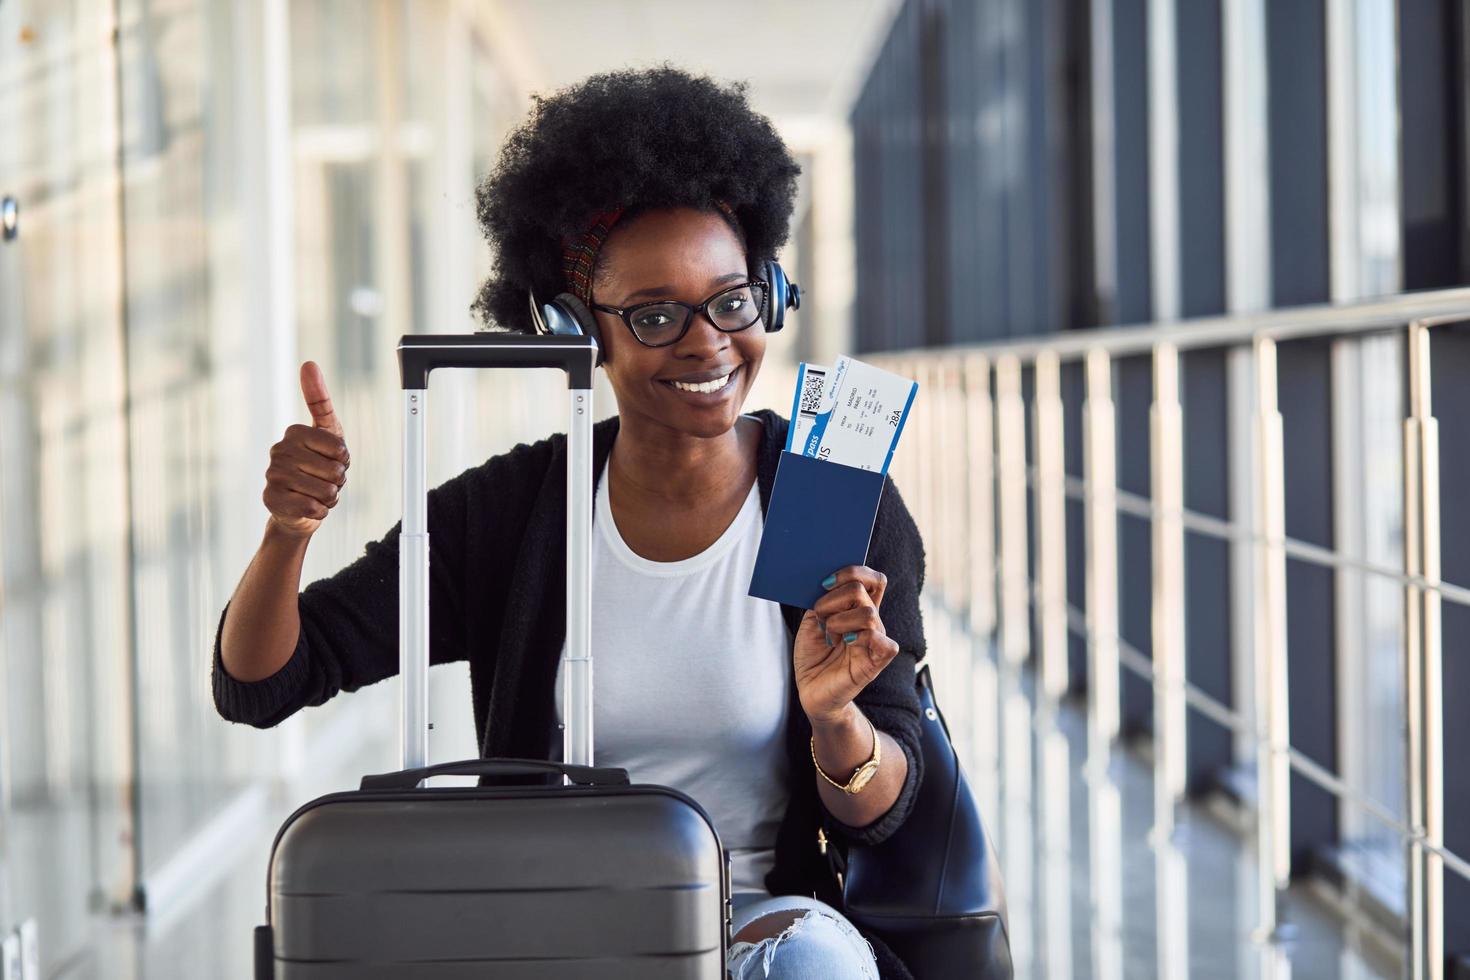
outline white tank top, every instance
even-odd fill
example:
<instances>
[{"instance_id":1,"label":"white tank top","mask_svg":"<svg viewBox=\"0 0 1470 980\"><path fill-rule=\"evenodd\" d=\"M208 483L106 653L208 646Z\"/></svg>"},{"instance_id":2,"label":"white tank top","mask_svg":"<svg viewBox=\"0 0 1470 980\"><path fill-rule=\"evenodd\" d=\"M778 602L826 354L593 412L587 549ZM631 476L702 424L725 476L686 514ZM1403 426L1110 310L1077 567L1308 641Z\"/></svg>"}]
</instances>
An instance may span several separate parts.
<instances>
[{"instance_id":1,"label":"white tank top","mask_svg":"<svg viewBox=\"0 0 1470 980\"><path fill-rule=\"evenodd\" d=\"M593 764L627 769L631 782L665 785L686 793L706 809L731 856L732 892L766 892L763 878L773 865L776 834L789 800L785 735L792 674L788 633L777 603L747 595L763 523L757 484L753 484L740 512L707 550L678 562L654 562L638 555L623 541L612 515L605 470L596 489L592 541ZM556 717L563 724L564 648L556 677ZM552 751L560 759L560 738Z\"/></svg>"}]
</instances>

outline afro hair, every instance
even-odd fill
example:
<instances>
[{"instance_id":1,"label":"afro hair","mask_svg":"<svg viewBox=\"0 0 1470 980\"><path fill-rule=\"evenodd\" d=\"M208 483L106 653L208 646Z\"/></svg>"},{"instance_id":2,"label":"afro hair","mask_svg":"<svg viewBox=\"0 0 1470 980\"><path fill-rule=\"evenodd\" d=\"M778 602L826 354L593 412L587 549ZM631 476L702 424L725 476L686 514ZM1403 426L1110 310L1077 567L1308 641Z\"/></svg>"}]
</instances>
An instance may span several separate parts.
<instances>
[{"instance_id":1,"label":"afro hair","mask_svg":"<svg viewBox=\"0 0 1470 980\"><path fill-rule=\"evenodd\" d=\"M508 135L498 163L477 189L477 218L494 251L494 269L471 308L493 329L532 333L528 288L544 301L567 289L561 262L561 237L586 230L596 215L618 205L626 208L622 221L646 209L683 206L712 211L717 199L731 206L753 272L787 241L800 168L768 119L748 106L744 80L723 86L706 76L695 76L666 63L656 68L599 73L547 97L533 96L529 118Z\"/></svg>"}]
</instances>

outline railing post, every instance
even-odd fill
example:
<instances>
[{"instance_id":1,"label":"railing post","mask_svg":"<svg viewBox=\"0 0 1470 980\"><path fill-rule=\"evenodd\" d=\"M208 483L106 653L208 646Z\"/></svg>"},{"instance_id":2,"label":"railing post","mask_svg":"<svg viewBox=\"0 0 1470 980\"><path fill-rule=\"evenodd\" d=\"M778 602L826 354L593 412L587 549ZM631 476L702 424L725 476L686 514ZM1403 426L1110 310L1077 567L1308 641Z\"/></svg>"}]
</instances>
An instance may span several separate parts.
<instances>
[{"instance_id":1,"label":"railing post","mask_svg":"<svg viewBox=\"0 0 1470 980\"><path fill-rule=\"evenodd\" d=\"M1003 839L1001 843L1006 897L1011 908L1028 909L1036 906L1037 838L1037 807L1033 778L1035 761L1033 752L1034 716L1033 702L1023 686L1024 666L1002 658L997 670L1001 709ZM1013 924L1009 934L1015 976L1036 977L1036 940L1045 936L1044 923L1034 919L1029 922Z\"/></svg>"},{"instance_id":2,"label":"railing post","mask_svg":"<svg viewBox=\"0 0 1470 980\"><path fill-rule=\"evenodd\" d=\"M1408 733L1408 810L1410 827L1423 838L1425 844L1442 847L1444 836L1443 789L1443 730L1441 632L1440 563L1438 424L1432 413L1430 373L1430 325L1417 320L1408 327L1409 415L1405 422L1404 455L1404 566L1406 575L1421 577L1426 585L1405 584L1405 668ZM1412 980L1442 980L1444 968L1443 860L1416 841L1408 845L1408 901L1410 926Z\"/></svg>"},{"instance_id":3,"label":"railing post","mask_svg":"<svg viewBox=\"0 0 1470 980\"><path fill-rule=\"evenodd\" d=\"M919 511L921 503L918 498L918 484L917 479L919 450L917 437L911 451L896 452L889 474L905 497L906 503L922 533L924 529L920 522ZM917 378L916 368L910 361L894 359L881 364L887 369L902 376ZM912 416L908 424L915 427L915 437L918 433L917 426L922 416ZM916 396L914 411L919 411L919 400Z\"/></svg>"},{"instance_id":4,"label":"railing post","mask_svg":"<svg viewBox=\"0 0 1470 980\"><path fill-rule=\"evenodd\" d=\"M1021 364L1014 355L1003 355L996 362L996 418L998 458L1000 581L1000 612L1001 651L1006 662L1013 665L1023 663L1029 652L1029 591L1026 531L1027 526L1024 409L1021 388Z\"/></svg>"},{"instance_id":5,"label":"railing post","mask_svg":"<svg viewBox=\"0 0 1470 980\"><path fill-rule=\"evenodd\" d=\"M942 416L944 412L943 400L935 396L940 392L938 362L931 358L924 358L914 374L921 391L927 392L924 434L922 440L925 444L925 502L930 540L938 542L946 539L943 504L944 449L941 437ZM946 564L937 554L930 561L928 574L932 577L931 594L942 603L947 592Z\"/></svg>"},{"instance_id":6,"label":"railing post","mask_svg":"<svg viewBox=\"0 0 1470 980\"><path fill-rule=\"evenodd\" d=\"M1179 354L1174 344L1160 343L1153 350L1153 402L1150 408L1150 475L1154 513L1152 523L1152 639L1154 671L1155 833L1163 837L1173 831L1175 806L1185 792L1186 708L1183 696L1184 666L1184 568L1182 416L1179 399Z\"/></svg>"},{"instance_id":7,"label":"railing post","mask_svg":"<svg viewBox=\"0 0 1470 980\"><path fill-rule=\"evenodd\" d=\"M1259 528L1256 468L1255 354L1249 345L1230 348L1227 354L1227 429L1228 509L1233 523L1250 533L1236 535L1229 543L1229 574L1230 688L1234 692L1243 727L1233 737L1232 758L1242 763L1259 752L1258 735L1264 728L1264 705L1258 704L1255 695L1255 580L1258 571L1255 542L1251 536Z\"/></svg>"},{"instance_id":8,"label":"railing post","mask_svg":"<svg viewBox=\"0 0 1470 980\"><path fill-rule=\"evenodd\" d=\"M915 520L925 541L933 542L939 540L932 502L934 498L934 455L933 451L934 421L941 409L930 397L916 397L910 421L915 425L914 482L912 508ZM927 358L910 362L908 373L918 384L920 392L931 395ZM925 592L932 596L940 596L944 569L931 559L926 572Z\"/></svg>"},{"instance_id":9,"label":"railing post","mask_svg":"<svg viewBox=\"0 0 1470 980\"><path fill-rule=\"evenodd\" d=\"M1073 940L1072 901L1075 855L1071 848L1071 753L1067 735L1058 725L1058 705L1043 703L1037 709L1037 743L1040 784L1038 794L1042 860L1040 886L1043 901L1037 906L1044 919L1042 957L1045 977L1067 980L1073 976Z\"/></svg>"},{"instance_id":10,"label":"railing post","mask_svg":"<svg viewBox=\"0 0 1470 980\"><path fill-rule=\"evenodd\" d=\"M1277 892L1288 884L1290 873L1290 817L1288 685L1286 635L1283 425L1279 410L1276 345L1272 339L1259 335L1254 342L1257 512L1260 521L1255 543L1258 571L1255 580L1255 662L1256 699L1264 714L1264 736L1258 740L1257 757L1259 939L1274 939L1277 927Z\"/></svg>"},{"instance_id":11,"label":"railing post","mask_svg":"<svg viewBox=\"0 0 1470 980\"><path fill-rule=\"evenodd\" d=\"M1118 734L1120 722L1118 634L1118 582L1115 417L1111 394L1112 382L1111 358L1105 350L1095 348L1086 355L1086 397L1084 405L1084 481L1089 493L1086 502L1086 611L1089 638L1088 703L1092 749L1105 761L1107 751Z\"/></svg>"},{"instance_id":12,"label":"railing post","mask_svg":"<svg viewBox=\"0 0 1470 980\"><path fill-rule=\"evenodd\" d=\"M1190 975L1190 895L1187 859L1174 840L1161 838L1155 850L1155 891L1156 895L1155 938L1158 977L1168 980L1186 980Z\"/></svg>"},{"instance_id":13,"label":"railing post","mask_svg":"<svg viewBox=\"0 0 1470 980\"><path fill-rule=\"evenodd\" d=\"M952 613L960 610L965 599L965 555L962 549L947 544L964 540L964 522L967 514L964 504L964 488L969 479L967 455L956 451L964 442L964 405L960 368L953 360L946 358L938 362L932 378L937 383L929 395L939 407L937 452L935 458L941 474L940 497L941 518L939 522L941 541L946 543L937 556L945 568L944 600Z\"/></svg>"},{"instance_id":14,"label":"railing post","mask_svg":"<svg viewBox=\"0 0 1470 980\"><path fill-rule=\"evenodd\" d=\"M1034 495L1037 598L1035 606L1039 677L1043 694L1055 701L1065 696L1069 684L1068 643L1066 608L1065 466L1063 451L1064 433L1060 384L1060 361L1053 351L1039 353L1034 365L1035 380L1032 437L1036 476Z\"/></svg>"},{"instance_id":15,"label":"railing post","mask_svg":"<svg viewBox=\"0 0 1470 980\"><path fill-rule=\"evenodd\" d=\"M968 484L967 492L969 561L968 577L970 629L978 635L988 634L995 629L997 619L995 585L995 477L992 399L990 393L990 361L984 355L971 355L964 361L964 379L967 428Z\"/></svg>"},{"instance_id":16,"label":"railing post","mask_svg":"<svg viewBox=\"0 0 1470 980\"><path fill-rule=\"evenodd\" d=\"M1099 980L1124 980L1123 930L1124 894L1123 840L1121 792L1108 772L1104 758L1089 763L1088 798L1090 894L1092 915L1092 947L1094 976Z\"/></svg>"}]
</instances>

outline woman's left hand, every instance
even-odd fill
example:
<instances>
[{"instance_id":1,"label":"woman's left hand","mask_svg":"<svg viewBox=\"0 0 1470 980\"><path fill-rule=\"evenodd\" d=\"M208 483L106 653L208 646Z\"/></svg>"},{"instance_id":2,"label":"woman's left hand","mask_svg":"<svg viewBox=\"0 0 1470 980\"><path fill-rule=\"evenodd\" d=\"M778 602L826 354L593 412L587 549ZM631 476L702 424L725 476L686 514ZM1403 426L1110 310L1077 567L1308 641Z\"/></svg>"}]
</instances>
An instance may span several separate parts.
<instances>
[{"instance_id":1,"label":"woman's left hand","mask_svg":"<svg viewBox=\"0 0 1470 980\"><path fill-rule=\"evenodd\" d=\"M837 571L827 592L802 617L794 644L794 672L801 705L813 724L838 719L858 693L883 671L899 651L898 644L887 636L878 611L887 583L886 575L866 566L847 566Z\"/></svg>"}]
</instances>

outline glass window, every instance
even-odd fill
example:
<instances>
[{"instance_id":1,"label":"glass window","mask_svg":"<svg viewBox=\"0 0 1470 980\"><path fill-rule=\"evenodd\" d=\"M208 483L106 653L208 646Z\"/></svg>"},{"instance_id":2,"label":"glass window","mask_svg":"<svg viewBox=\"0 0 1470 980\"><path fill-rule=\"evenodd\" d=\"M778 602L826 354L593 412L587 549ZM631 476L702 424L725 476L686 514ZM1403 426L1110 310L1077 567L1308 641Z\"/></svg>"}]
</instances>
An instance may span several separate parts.
<instances>
[{"instance_id":1,"label":"glass window","mask_svg":"<svg viewBox=\"0 0 1470 980\"><path fill-rule=\"evenodd\" d=\"M290 4L292 51L291 67L293 120L299 125L325 124L335 126L367 124L377 117L377 71L374 29L378 19L372 14L379 4L353 0L309 0Z\"/></svg>"},{"instance_id":2,"label":"glass window","mask_svg":"<svg viewBox=\"0 0 1470 980\"><path fill-rule=\"evenodd\" d=\"M258 345L269 325L247 324L236 307L252 289L239 270L242 195L236 163L246 122L240 118L234 62L239 53L231 4L193 0L128 0L122 4L123 188L131 497L132 576L137 655L138 862L144 884L168 865L188 839L251 784L276 737L220 723L210 692L210 660L218 619L239 574L223 556L239 515L259 513L259 488L226 477L236 458L255 452L237 414L237 396L255 389L248 358L235 355L243 331Z\"/></svg>"},{"instance_id":3,"label":"glass window","mask_svg":"<svg viewBox=\"0 0 1470 980\"><path fill-rule=\"evenodd\" d=\"M18 235L0 243L0 682L0 929L34 918L43 929L42 970L48 975L88 937L88 912L93 906L127 902L132 884L128 691L130 687L126 437L123 392L111 46L99 24L111 23L111 3L8 0L0 8L0 193L19 202Z\"/></svg>"}]
</instances>

